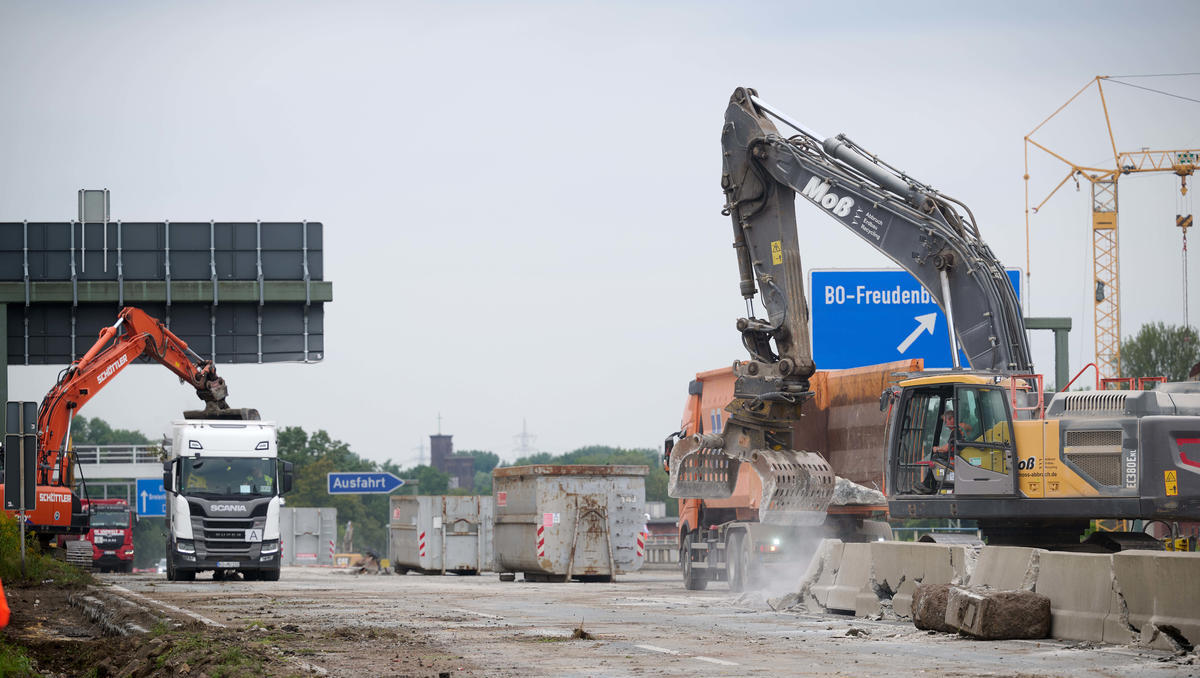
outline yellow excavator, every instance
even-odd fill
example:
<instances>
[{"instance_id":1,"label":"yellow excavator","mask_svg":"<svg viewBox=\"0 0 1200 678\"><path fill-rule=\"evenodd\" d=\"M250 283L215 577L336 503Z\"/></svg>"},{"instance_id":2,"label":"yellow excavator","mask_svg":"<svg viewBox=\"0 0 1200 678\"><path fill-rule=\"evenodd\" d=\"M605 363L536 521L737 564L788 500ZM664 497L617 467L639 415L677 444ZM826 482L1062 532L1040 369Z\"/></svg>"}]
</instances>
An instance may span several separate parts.
<instances>
[{"instance_id":1,"label":"yellow excavator","mask_svg":"<svg viewBox=\"0 0 1200 678\"><path fill-rule=\"evenodd\" d=\"M740 288L749 312L736 323L750 358L734 363L734 394L721 430L681 435L668 452L671 497L720 498L732 494L742 464L750 465L762 481L758 518L765 524L814 525L823 521L837 480L828 462L817 453L792 448L793 433L806 425L800 417L816 367L812 358L795 208L797 195L860 237L915 277L946 315L954 369L907 374L883 393L879 404L887 412L886 449L881 450L887 502L891 518L950 518L976 521L988 542L1074 549L1091 519L1200 520L1200 383L1160 383L1154 390L1057 393L1047 404L1040 377L1034 373L1020 304L1002 265L983 240L969 207L879 159L843 134L826 138L804 127L745 87L736 89L729 102L722 131L724 211L732 220ZM1107 534L1092 547L1117 550L1154 541L1144 534ZM766 317L756 317L754 298L760 299Z\"/></svg>"}]
</instances>

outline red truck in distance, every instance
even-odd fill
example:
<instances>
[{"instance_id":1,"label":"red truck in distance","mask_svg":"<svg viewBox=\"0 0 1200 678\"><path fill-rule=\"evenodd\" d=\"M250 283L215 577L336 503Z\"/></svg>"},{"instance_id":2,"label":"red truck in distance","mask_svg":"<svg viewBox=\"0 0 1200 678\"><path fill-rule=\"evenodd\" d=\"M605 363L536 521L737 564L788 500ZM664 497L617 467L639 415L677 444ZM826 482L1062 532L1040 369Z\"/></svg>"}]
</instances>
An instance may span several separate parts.
<instances>
[{"instance_id":1,"label":"red truck in distance","mask_svg":"<svg viewBox=\"0 0 1200 678\"><path fill-rule=\"evenodd\" d=\"M83 509L90 515L90 529L83 538L91 542L93 567L96 571L131 572L134 558L133 527L132 513L128 504L124 499L95 499L82 501Z\"/></svg>"}]
</instances>

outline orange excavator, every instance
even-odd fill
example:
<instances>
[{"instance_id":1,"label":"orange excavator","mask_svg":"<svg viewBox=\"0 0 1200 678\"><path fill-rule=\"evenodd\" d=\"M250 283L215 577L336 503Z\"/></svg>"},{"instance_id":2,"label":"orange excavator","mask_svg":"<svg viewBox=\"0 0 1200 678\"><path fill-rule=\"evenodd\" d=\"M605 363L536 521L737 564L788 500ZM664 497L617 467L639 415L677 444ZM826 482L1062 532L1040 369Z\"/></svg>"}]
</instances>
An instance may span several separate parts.
<instances>
[{"instance_id":1,"label":"orange excavator","mask_svg":"<svg viewBox=\"0 0 1200 678\"><path fill-rule=\"evenodd\" d=\"M230 408L226 403L227 388L224 379L218 376L213 361L204 360L161 322L136 307L125 307L120 312L116 324L102 330L96 343L79 359L62 371L56 384L43 399L38 410L37 429L36 508L25 515L44 542L58 534L82 534L88 530L88 518L76 493L74 461L70 449L70 422L82 407L139 356L162 364L195 389L206 408L184 413L186 418L225 419L258 419L256 410ZM3 501L3 487L0 487L0 506Z\"/></svg>"}]
</instances>

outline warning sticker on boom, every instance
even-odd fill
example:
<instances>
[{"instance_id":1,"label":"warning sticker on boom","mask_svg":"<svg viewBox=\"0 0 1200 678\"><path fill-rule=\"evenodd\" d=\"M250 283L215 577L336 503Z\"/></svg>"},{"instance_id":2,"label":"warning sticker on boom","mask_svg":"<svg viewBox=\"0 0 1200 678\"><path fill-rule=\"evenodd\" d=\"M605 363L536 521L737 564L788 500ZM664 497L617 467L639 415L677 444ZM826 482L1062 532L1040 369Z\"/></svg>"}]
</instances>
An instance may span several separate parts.
<instances>
[{"instance_id":1,"label":"warning sticker on boom","mask_svg":"<svg viewBox=\"0 0 1200 678\"><path fill-rule=\"evenodd\" d=\"M1178 496L1177 470L1166 470L1164 473L1164 478L1165 494L1168 496Z\"/></svg>"},{"instance_id":2,"label":"warning sticker on boom","mask_svg":"<svg viewBox=\"0 0 1200 678\"><path fill-rule=\"evenodd\" d=\"M771 247L772 265L778 265L782 263L782 252L781 241L771 241Z\"/></svg>"}]
</instances>

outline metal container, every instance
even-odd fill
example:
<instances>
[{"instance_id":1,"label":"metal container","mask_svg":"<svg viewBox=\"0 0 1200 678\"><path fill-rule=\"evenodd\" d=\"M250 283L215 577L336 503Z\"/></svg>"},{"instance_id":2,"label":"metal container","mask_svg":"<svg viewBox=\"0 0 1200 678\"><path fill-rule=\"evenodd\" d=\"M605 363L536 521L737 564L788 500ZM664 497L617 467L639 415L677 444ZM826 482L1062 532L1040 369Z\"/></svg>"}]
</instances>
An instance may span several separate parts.
<instances>
[{"instance_id":1,"label":"metal container","mask_svg":"<svg viewBox=\"0 0 1200 678\"><path fill-rule=\"evenodd\" d=\"M496 506L495 531L495 568L505 578L506 573L522 572L528 581L571 580L612 581L614 576L639 570L644 560L645 482L649 467L628 465L533 465L497 468L493 472L493 494Z\"/></svg>"},{"instance_id":2,"label":"metal container","mask_svg":"<svg viewBox=\"0 0 1200 678\"><path fill-rule=\"evenodd\" d=\"M337 532L337 509L332 507L318 508L302 508L282 507L280 513L281 562L284 566L307 565L319 565L330 566L334 565L334 548Z\"/></svg>"},{"instance_id":3,"label":"metal container","mask_svg":"<svg viewBox=\"0 0 1200 678\"><path fill-rule=\"evenodd\" d=\"M493 499L486 496L392 496L390 500L389 558L396 572L402 575L410 570L430 574L473 574L492 569Z\"/></svg>"}]
</instances>

